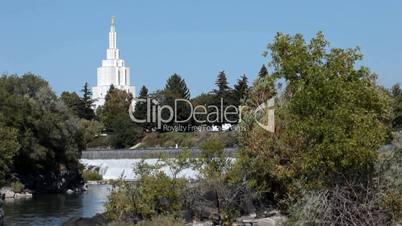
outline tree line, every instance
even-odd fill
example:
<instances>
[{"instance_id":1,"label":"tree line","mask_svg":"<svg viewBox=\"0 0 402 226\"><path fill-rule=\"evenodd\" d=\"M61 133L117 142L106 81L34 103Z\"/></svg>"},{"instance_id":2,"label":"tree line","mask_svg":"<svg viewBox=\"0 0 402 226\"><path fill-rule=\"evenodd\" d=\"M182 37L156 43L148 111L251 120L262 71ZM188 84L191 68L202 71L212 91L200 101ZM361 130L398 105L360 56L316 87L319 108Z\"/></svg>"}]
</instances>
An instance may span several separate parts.
<instances>
[{"instance_id":1,"label":"tree line","mask_svg":"<svg viewBox=\"0 0 402 226\"><path fill-rule=\"evenodd\" d=\"M74 115L81 119L81 124L87 128L89 134L86 137L88 144L97 139L96 134L98 135L102 132L108 135L107 142L99 145L109 145L115 148L126 148L135 145L143 136L144 132L166 132L163 128L157 128L156 118L148 111L146 102L138 102L135 106L134 117L143 120L147 119L149 113L152 120L141 123L135 123L129 118L128 111L133 99L132 95L122 90L117 89L112 85L105 97L105 104L94 110L94 100L91 98L92 94L86 82L81 91L81 96L74 92L63 92L60 97ZM184 78L175 73L168 78L163 89L159 89L151 93L146 86L142 86L140 90L137 98L144 99L148 98L157 101L159 106L169 106L176 111L172 113L177 115L177 120L185 122L175 123L174 121L164 122L163 125L175 126L180 125L184 128L190 128L180 132L193 132L199 124L193 119L183 121L189 117L190 111L190 107L187 103L179 102L175 108L175 99L182 99L187 100L194 106L200 105L205 106L221 106L221 99L224 107L231 105L238 106L242 104L246 99L250 88L248 84L248 79L246 75L242 75L232 87L228 84L226 73L222 71L218 73L215 83L216 88L207 93L203 93L193 98ZM219 115L214 115L210 119L214 123L209 123L204 115L201 119L207 121L202 125L209 126L216 126L219 128L229 121L220 119ZM263 65L258 75L261 78L268 75L267 68ZM228 119L233 123L238 121L238 115L234 114ZM166 111L162 111L161 117L168 118L170 113ZM221 108L217 114L222 114Z\"/></svg>"},{"instance_id":2,"label":"tree line","mask_svg":"<svg viewBox=\"0 0 402 226\"><path fill-rule=\"evenodd\" d=\"M192 181L176 172L195 165L189 156L167 161L160 166L172 167L175 176L170 177L160 168L140 165L135 169L140 178L135 186L123 182L113 191L107 207L107 215L113 221L120 222L145 221L160 216L172 215L179 219L187 217L187 221L194 219L210 219L217 225L231 225L236 218L251 213L244 209L251 203L263 210L275 208L288 216L288 225L393 225L402 218L402 123L402 91L398 83L388 90L377 83L377 76L368 67L357 65L363 56L359 48L331 48L321 32L307 42L301 34L291 35L278 33L268 47L270 75L256 78L248 92L244 102L245 110L238 130L239 152L234 163L223 155L223 148L219 140L211 140L202 145L202 154L196 161L195 167L201 174ZM257 124L253 111L262 103L271 98L275 98L275 132L266 131ZM227 86L221 86L216 90L226 90ZM280 86L278 82L283 82L284 86Z\"/></svg>"}]
</instances>

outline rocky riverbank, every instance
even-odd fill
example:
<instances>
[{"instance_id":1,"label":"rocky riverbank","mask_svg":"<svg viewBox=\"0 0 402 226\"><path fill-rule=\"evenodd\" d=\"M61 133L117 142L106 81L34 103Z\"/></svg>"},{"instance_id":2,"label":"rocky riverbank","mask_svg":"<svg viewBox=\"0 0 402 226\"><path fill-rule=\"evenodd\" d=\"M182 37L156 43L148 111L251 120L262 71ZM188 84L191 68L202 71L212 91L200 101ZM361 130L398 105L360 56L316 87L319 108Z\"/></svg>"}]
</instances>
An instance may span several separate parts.
<instances>
[{"instance_id":1,"label":"rocky riverbank","mask_svg":"<svg viewBox=\"0 0 402 226\"><path fill-rule=\"evenodd\" d=\"M32 197L32 193L30 190L26 189L23 190L19 192L15 192L11 187L4 187L0 189L0 196L2 200L7 199L15 199L26 198L30 198Z\"/></svg>"},{"instance_id":2,"label":"rocky riverbank","mask_svg":"<svg viewBox=\"0 0 402 226\"><path fill-rule=\"evenodd\" d=\"M286 225L287 217L281 214L277 211L273 210L258 216L254 214L247 216L243 216L237 219L231 226L281 226ZM62 226L106 226L113 222L107 220L105 214L97 214L90 218L76 217L70 219L62 224ZM212 220L205 221L199 221L187 222L184 226L215 226L220 225Z\"/></svg>"}]
</instances>

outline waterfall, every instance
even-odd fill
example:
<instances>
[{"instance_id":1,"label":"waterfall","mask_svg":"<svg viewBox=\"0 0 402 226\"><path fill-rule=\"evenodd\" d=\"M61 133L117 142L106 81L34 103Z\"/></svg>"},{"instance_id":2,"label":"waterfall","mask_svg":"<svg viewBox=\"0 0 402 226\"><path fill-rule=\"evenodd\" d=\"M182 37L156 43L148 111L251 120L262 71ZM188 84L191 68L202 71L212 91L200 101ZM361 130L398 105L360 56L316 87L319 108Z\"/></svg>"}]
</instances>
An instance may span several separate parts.
<instances>
[{"instance_id":1,"label":"waterfall","mask_svg":"<svg viewBox=\"0 0 402 226\"><path fill-rule=\"evenodd\" d=\"M80 162L87 168L95 167L99 167L99 172L102 176L104 180L117 179L121 178L125 180L135 180L136 176L133 169L136 165L142 161L142 159L81 159ZM191 169L184 169L179 176L183 176L187 178L194 178L197 176L197 172ZM146 159L144 163L151 164L155 164L159 159ZM163 168L163 171L168 175L172 175L168 168Z\"/></svg>"}]
</instances>

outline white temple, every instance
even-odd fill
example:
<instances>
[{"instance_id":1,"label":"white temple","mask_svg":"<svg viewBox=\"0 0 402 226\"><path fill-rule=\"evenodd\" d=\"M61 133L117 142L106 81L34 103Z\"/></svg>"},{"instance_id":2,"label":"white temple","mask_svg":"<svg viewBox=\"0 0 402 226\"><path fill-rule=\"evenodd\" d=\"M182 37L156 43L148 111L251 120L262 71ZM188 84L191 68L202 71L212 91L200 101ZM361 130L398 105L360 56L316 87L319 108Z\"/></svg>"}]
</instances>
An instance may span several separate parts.
<instances>
[{"instance_id":1,"label":"white temple","mask_svg":"<svg viewBox=\"0 0 402 226\"><path fill-rule=\"evenodd\" d=\"M126 67L124 60L119 58L119 49L117 49L116 42L115 17L112 17L111 25L109 35L109 47L107 50L106 59L102 61L101 67L97 68L97 86L92 88L93 95L93 99L95 99L95 108L104 104L106 95L112 84L116 88L127 91L127 92L132 94L135 98L135 87L130 85L130 71L129 67Z\"/></svg>"}]
</instances>

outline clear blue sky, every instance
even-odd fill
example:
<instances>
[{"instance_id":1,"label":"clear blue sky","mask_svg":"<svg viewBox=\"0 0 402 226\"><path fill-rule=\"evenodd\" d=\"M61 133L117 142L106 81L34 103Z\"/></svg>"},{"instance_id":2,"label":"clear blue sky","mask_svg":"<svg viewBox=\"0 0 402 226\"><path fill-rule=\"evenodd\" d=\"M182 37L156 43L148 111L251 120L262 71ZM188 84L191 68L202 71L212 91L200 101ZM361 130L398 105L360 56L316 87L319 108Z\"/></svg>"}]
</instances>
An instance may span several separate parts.
<instances>
[{"instance_id":1,"label":"clear blue sky","mask_svg":"<svg viewBox=\"0 0 402 226\"><path fill-rule=\"evenodd\" d=\"M96 69L106 54L107 38L111 16L116 16L118 43L122 57L131 68L132 83L137 86L137 91L142 84L153 90L163 87L168 76L175 72L183 76L194 95L212 89L218 71L225 70L232 85L241 74L246 73L252 81L260 67L267 60L260 56L277 31L293 34L301 33L307 38L311 38L317 31L322 30L333 47L351 47L360 46L365 56L362 63L378 74L380 83L388 87L397 82L402 82L402 2L398 0L381 1L377 0L297 1L261 1L207 0L155 1L151 0L137 1L68 0L64 1L44 0L2 1L0 9L0 72L15 73L34 72L48 80L56 92L66 91L78 91L86 80L93 86L96 82Z\"/></svg>"}]
</instances>

